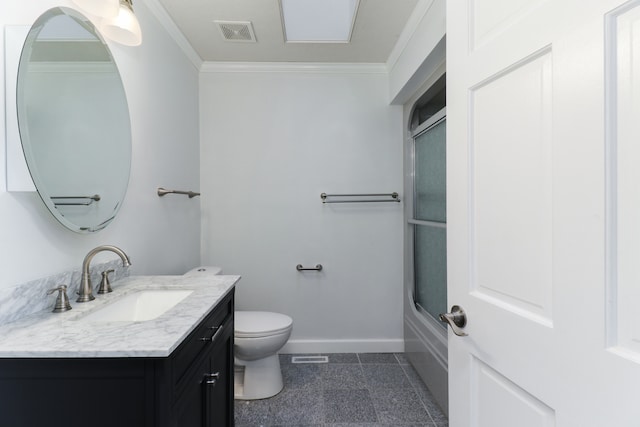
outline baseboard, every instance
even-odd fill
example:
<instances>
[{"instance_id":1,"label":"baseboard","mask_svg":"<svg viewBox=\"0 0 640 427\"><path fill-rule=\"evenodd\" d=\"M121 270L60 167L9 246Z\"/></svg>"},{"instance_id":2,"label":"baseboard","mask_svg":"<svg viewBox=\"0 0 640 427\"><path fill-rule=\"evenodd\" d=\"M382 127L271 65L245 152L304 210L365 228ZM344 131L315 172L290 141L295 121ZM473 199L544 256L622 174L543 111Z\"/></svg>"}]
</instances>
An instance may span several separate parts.
<instances>
[{"instance_id":1,"label":"baseboard","mask_svg":"<svg viewBox=\"0 0 640 427\"><path fill-rule=\"evenodd\" d=\"M297 340L293 339L288 341L286 345L281 349L279 353L286 354L350 353L397 353L404 352L404 339L368 340L350 339L338 340Z\"/></svg>"}]
</instances>

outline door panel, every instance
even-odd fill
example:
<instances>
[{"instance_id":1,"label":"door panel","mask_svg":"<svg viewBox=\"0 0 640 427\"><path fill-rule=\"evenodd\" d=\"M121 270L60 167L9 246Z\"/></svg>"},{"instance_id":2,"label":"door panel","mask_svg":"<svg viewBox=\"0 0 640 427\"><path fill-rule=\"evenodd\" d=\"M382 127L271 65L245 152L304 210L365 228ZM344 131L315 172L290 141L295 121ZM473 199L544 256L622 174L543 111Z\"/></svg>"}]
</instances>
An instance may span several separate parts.
<instances>
[{"instance_id":1,"label":"door panel","mask_svg":"<svg viewBox=\"0 0 640 427\"><path fill-rule=\"evenodd\" d=\"M638 424L637 386L640 382L640 320L637 311L640 295L640 143L640 1L601 0L593 1L564 0L525 2L473 1L448 1L447 22L447 127L448 305L461 305L467 314L466 338L449 334L450 426L504 427L518 425L569 427L634 426Z\"/></svg>"},{"instance_id":2,"label":"door panel","mask_svg":"<svg viewBox=\"0 0 640 427\"><path fill-rule=\"evenodd\" d=\"M470 185L472 258L473 265L472 287L478 296L519 312L525 312L547 324L551 324L552 263L551 142L551 51L545 50L506 70L501 70L495 75L471 89L469 112L470 118L470 165L472 172Z\"/></svg>"},{"instance_id":3,"label":"door panel","mask_svg":"<svg viewBox=\"0 0 640 427\"><path fill-rule=\"evenodd\" d=\"M474 401L472 405L474 412L472 418L475 422L474 426L483 427L492 427L500 425L508 425L522 427L550 427L555 426L555 413L552 409L520 387L479 360L474 358L472 369L473 376L472 381L475 387L473 393Z\"/></svg>"}]
</instances>

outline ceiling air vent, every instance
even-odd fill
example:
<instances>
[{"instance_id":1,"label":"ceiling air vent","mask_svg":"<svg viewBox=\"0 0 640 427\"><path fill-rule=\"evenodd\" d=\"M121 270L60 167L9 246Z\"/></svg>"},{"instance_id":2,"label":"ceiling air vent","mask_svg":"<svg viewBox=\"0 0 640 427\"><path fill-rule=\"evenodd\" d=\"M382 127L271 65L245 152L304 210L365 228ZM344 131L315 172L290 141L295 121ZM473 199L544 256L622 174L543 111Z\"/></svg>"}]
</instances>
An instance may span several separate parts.
<instances>
[{"instance_id":1,"label":"ceiling air vent","mask_svg":"<svg viewBox=\"0 0 640 427\"><path fill-rule=\"evenodd\" d=\"M225 41L236 42L250 42L254 43L257 41L250 21L213 21L218 27Z\"/></svg>"}]
</instances>

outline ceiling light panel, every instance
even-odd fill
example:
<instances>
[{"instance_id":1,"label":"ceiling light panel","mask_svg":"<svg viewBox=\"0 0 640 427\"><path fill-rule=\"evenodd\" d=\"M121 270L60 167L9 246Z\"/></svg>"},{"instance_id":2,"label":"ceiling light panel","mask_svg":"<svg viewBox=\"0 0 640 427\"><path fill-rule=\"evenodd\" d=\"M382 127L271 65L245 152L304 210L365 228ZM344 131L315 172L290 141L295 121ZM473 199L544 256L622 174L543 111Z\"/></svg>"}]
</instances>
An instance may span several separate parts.
<instances>
[{"instance_id":1,"label":"ceiling light panel","mask_svg":"<svg viewBox=\"0 0 640 427\"><path fill-rule=\"evenodd\" d=\"M285 38L286 42L329 43L345 43L350 41L359 0L280 0Z\"/></svg>"}]
</instances>

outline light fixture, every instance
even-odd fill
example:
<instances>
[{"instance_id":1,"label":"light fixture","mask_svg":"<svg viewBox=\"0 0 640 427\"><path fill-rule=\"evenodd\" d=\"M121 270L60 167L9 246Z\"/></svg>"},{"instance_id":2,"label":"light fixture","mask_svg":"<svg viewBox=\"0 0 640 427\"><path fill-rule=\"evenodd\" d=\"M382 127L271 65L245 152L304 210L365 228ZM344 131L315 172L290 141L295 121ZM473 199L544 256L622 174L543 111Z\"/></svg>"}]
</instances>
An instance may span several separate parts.
<instances>
[{"instance_id":1,"label":"light fixture","mask_svg":"<svg viewBox=\"0 0 640 427\"><path fill-rule=\"evenodd\" d=\"M100 30L104 36L118 43L129 46L137 46L141 44L142 38L140 26L138 21L133 11L132 0L119 0L119 11L117 15L111 18L105 18L100 25Z\"/></svg>"},{"instance_id":2,"label":"light fixture","mask_svg":"<svg viewBox=\"0 0 640 427\"><path fill-rule=\"evenodd\" d=\"M117 16L119 7L119 0L72 0L75 4L85 11L93 15L104 18L114 17Z\"/></svg>"},{"instance_id":3,"label":"light fixture","mask_svg":"<svg viewBox=\"0 0 640 427\"><path fill-rule=\"evenodd\" d=\"M350 41L356 13L360 0L280 0L286 42L337 43L346 43Z\"/></svg>"}]
</instances>

